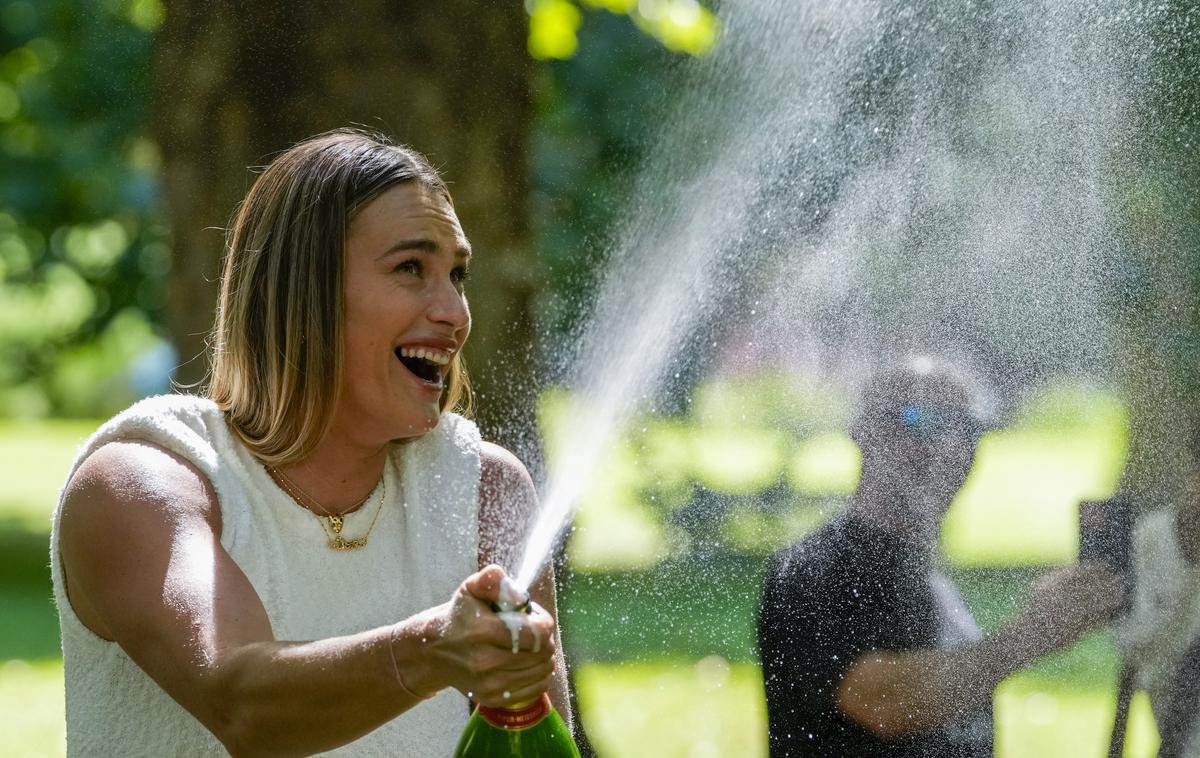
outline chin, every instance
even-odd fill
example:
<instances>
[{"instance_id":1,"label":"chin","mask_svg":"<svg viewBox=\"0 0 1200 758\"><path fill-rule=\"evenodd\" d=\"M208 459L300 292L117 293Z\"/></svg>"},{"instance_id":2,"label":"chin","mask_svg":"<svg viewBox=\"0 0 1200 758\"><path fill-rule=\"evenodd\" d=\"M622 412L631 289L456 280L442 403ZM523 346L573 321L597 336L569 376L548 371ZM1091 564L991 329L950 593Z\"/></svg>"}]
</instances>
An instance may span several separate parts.
<instances>
[{"instance_id":1,"label":"chin","mask_svg":"<svg viewBox=\"0 0 1200 758\"><path fill-rule=\"evenodd\" d=\"M394 433L390 436L394 439L404 439L422 436L436 428L440 420L440 411L434 410L425 414L407 414L406 418L391 426Z\"/></svg>"}]
</instances>

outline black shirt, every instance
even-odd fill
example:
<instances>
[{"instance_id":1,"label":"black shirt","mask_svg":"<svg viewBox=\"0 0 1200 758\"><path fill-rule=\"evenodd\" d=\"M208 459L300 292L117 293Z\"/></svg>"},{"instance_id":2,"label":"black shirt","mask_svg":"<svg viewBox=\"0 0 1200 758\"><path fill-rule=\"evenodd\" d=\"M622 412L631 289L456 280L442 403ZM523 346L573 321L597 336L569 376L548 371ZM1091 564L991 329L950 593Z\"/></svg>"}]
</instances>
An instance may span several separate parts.
<instances>
[{"instance_id":1,"label":"black shirt","mask_svg":"<svg viewBox=\"0 0 1200 758\"><path fill-rule=\"evenodd\" d=\"M930 571L927 560L905 542L869 523L844 514L791 548L772 556L767 571L758 617L758 641L767 697L770 756L920 756L924 758L972 758L992 755L991 702L980 712L965 713L959 723L888 742L843 716L836 705L836 689L849 666L863 653L873 650L901 651L959 644L979 632L947 579Z\"/></svg>"}]
</instances>

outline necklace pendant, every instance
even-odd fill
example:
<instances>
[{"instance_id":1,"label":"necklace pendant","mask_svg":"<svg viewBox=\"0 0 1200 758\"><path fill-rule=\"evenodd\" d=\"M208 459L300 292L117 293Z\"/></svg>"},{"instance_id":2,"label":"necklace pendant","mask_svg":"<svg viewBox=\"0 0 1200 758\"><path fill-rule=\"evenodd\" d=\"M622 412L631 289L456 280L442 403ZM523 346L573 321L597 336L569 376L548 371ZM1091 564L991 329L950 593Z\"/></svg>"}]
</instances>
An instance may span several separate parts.
<instances>
[{"instance_id":1,"label":"necklace pendant","mask_svg":"<svg viewBox=\"0 0 1200 758\"><path fill-rule=\"evenodd\" d=\"M327 517L330 528L335 535L340 535L344 525L344 517L341 515L328 515Z\"/></svg>"},{"instance_id":2,"label":"necklace pendant","mask_svg":"<svg viewBox=\"0 0 1200 758\"><path fill-rule=\"evenodd\" d=\"M339 535L331 539L329 543L329 547L334 550L341 551L349 551L358 549L364 547L367 543L367 538L365 537L348 540Z\"/></svg>"}]
</instances>

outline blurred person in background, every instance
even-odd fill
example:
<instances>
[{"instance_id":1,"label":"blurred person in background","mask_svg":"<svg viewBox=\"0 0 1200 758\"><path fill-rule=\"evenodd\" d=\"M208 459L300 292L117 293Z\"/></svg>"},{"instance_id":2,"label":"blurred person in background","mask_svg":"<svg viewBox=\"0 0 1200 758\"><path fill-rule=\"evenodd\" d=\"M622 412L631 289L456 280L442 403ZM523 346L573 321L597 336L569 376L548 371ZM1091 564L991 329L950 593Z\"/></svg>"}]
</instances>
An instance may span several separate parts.
<instances>
[{"instance_id":1,"label":"blurred person in background","mask_svg":"<svg viewBox=\"0 0 1200 758\"><path fill-rule=\"evenodd\" d=\"M1139 518L1133 535L1132 554L1134 589L1129 615L1116 626L1116 639L1127 675L1120 677L1134 687L1148 692L1161 739L1160 758L1200 758L1200 427L1194 427L1185 441L1185 461L1180 499L1175 506L1151 512ZM1119 714L1116 742L1123 742L1123 724Z\"/></svg>"},{"instance_id":2,"label":"blurred person in background","mask_svg":"<svg viewBox=\"0 0 1200 758\"><path fill-rule=\"evenodd\" d=\"M1038 579L1024 608L998 630L984 637L955 585L938 566L941 519L968 478L985 425L976 388L949 367L923 358L875 376L861 397L849 432L862 454L861 481L845 512L794 546L775 555L769 562L757 620L759 652L765 680L771 756L905 756L973 758L993 755L992 692L1002 679L1043 655L1064 648L1113 614L1123 597L1124 581L1099 564L1080 564L1051 570Z\"/></svg>"},{"instance_id":3,"label":"blurred person in background","mask_svg":"<svg viewBox=\"0 0 1200 758\"><path fill-rule=\"evenodd\" d=\"M80 451L55 514L50 557L64 653L68 753L72 755L286 755L423 756L452 754L470 715L469 701L499 707L538 700L549 689L560 712L567 715L564 666L557 644L552 569L530 590L535 603L516 637L491 608L500 599L503 570L489 563L537 505L526 468L510 453L485 441L461 411L470 406L460 354L471 327L465 291L471 250L443 180L422 156L376 135L341 129L301 143L277 156L254 182L229 228L207 396L166 395L142 401L103 425Z\"/></svg>"}]
</instances>

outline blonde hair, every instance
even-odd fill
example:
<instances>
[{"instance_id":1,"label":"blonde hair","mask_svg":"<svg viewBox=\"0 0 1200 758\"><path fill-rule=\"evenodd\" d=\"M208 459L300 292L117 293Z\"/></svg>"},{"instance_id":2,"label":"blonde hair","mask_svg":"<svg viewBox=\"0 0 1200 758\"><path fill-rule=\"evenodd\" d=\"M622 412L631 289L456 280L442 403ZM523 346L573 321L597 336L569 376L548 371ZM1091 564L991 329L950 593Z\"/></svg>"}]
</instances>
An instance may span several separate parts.
<instances>
[{"instance_id":1,"label":"blonde hair","mask_svg":"<svg viewBox=\"0 0 1200 758\"><path fill-rule=\"evenodd\" d=\"M258 177L237 210L227 234L218 305L212 337L212 368L207 394L224 412L235 435L265 464L282 465L300 460L312 452L331 426L342 383L344 310L344 254L347 231L356 213L391 186L418 180L453 203L445 183L423 156L378 134L343 128L308 139L279 154ZM460 350L453 360L439 407L469 414L473 399Z\"/></svg>"}]
</instances>

